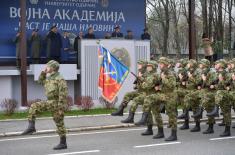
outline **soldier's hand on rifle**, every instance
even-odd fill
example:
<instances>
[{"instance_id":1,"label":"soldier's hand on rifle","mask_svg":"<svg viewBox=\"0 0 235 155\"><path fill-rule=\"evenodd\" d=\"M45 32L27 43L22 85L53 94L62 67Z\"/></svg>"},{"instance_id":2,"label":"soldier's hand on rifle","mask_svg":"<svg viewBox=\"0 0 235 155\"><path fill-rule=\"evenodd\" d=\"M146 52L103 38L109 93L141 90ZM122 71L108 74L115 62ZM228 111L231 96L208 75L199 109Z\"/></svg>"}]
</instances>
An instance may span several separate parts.
<instances>
[{"instance_id":1,"label":"soldier's hand on rifle","mask_svg":"<svg viewBox=\"0 0 235 155\"><path fill-rule=\"evenodd\" d=\"M183 76L181 73L178 75L180 80L182 80Z\"/></svg>"},{"instance_id":2,"label":"soldier's hand on rifle","mask_svg":"<svg viewBox=\"0 0 235 155\"><path fill-rule=\"evenodd\" d=\"M185 86L186 84L185 80L184 82L183 80L182 85Z\"/></svg>"},{"instance_id":3,"label":"soldier's hand on rifle","mask_svg":"<svg viewBox=\"0 0 235 155\"><path fill-rule=\"evenodd\" d=\"M163 79L163 81L166 77L167 76L163 73L161 73L161 79Z\"/></svg>"},{"instance_id":4,"label":"soldier's hand on rifle","mask_svg":"<svg viewBox=\"0 0 235 155\"><path fill-rule=\"evenodd\" d=\"M214 85L210 85L210 89L214 89L216 87Z\"/></svg>"},{"instance_id":5,"label":"soldier's hand on rifle","mask_svg":"<svg viewBox=\"0 0 235 155\"><path fill-rule=\"evenodd\" d=\"M191 78L192 76L191 72L186 73L188 74L188 78Z\"/></svg>"},{"instance_id":6,"label":"soldier's hand on rifle","mask_svg":"<svg viewBox=\"0 0 235 155\"><path fill-rule=\"evenodd\" d=\"M203 73L201 77L203 81L206 81L207 78Z\"/></svg>"},{"instance_id":7,"label":"soldier's hand on rifle","mask_svg":"<svg viewBox=\"0 0 235 155\"><path fill-rule=\"evenodd\" d=\"M141 77L142 75L142 73L140 72L138 72L138 76Z\"/></svg>"},{"instance_id":8,"label":"soldier's hand on rifle","mask_svg":"<svg viewBox=\"0 0 235 155\"><path fill-rule=\"evenodd\" d=\"M235 81L235 74L232 74L232 80Z\"/></svg>"},{"instance_id":9,"label":"soldier's hand on rifle","mask_svg":"<svg viewBox=\"0 0 235 155\"><path fill-rule=\"evenodd\" d=\"M229 88L227 85L226 90L230 90L230 86Z\"/></svg>"},{"instance_id":10,"label":"soldier's hand on rifle","mask_svg":"<svg viewBox=\"0 0 235 155\"><path fill-rule=\"evenodd\" d=\"M160 90L160 86L155 86L155 90L158 91Z\"/></svg>"},{"instance_id":11,"label":"soldier's hand on rifle","mask_svg":"<svg viewBox=\"0 0 235 155\"><path fill-rule=\"evenodd\" d=\"M224 79L222 75L220 73L218 77L219 81L224 81Z\"/></svg>"},{"instance_id":12,"label":"soldier's hand on rifle","mask_svg":"<svg viewBox=\"0 0 235 155\"><path fill-rule=\"evenodd\" d=\"M200 90L201 88L201 86L198 86L197 89Z\"/></svg>"}]
</instances>

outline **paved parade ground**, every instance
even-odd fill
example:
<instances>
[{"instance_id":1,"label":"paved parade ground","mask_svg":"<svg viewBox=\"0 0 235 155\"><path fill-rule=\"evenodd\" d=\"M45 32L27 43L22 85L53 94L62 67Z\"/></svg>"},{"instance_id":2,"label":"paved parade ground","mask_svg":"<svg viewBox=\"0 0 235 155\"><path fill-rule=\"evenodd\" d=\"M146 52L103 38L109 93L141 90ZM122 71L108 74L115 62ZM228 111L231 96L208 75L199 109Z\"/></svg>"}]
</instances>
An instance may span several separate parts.
<instances>
[{"instance_id":1,"label":"paved parade ground","mask_svg":"<svg viewBox=\"0 0 235 155\"><path fill-rule=\"evenodd\" d=\"M59 137L55 134L36 135L26 136L5 137L0 138L0 155L5 155L68 155L78 154L105 155L178 155L235 155L235 149L234 145L235 141L235 129L231 129L231 137L219 138L219 134L225 129L215 124L215 134L205 135L201 133L192 133L188 130L182 131L178 129L178 141L172 142L165 142L164 139L158 140L152 139L152 136L146 136L144 137L139 134L146 129L143 127L127 128L89 131L83 132L76 132L68 134L67 143L68 141L68 150L56 151L52 149L54 145L58 143ZM170 135L170 129L165 129L165 136ZM201 131L205 130L208 127L203 122ZM191 129L193 124L190 125ZM155 134L156 130L154 130Z\"/></svg>"}]
</instances>

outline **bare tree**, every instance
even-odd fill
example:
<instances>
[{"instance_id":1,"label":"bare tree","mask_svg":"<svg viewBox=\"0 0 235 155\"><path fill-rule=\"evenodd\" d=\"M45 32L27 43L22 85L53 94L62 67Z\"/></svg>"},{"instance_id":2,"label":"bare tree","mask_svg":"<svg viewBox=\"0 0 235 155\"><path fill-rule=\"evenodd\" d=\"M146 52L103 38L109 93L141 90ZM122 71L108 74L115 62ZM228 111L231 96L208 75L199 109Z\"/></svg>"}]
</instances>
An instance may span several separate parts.
<instances>
[{"instance_id":1,"label":"bare tree","mask_svg":"<svg viewBox=\"0 0 235 155\"><path fill-rule=\"evenodd\" d=\"M181 6L179 1L174 0L170 0L170 7L173 20L174 30L174 40L176 47L176 53L177 59L181 54L181 50L180 41L179 30L178 26L180 14ZM177 10L177 6L179 6L178 8Z\"/></svg>"},{"instance_id":2,"label":"bare tree","mask_svg":"<svg viewBox=\"0 0 235 155\"><path fill-rule=\"evenodd\" d=\"M228 49L231 57L233 57L233 53L231 49L232 49L232 12L233 4L233 0L228 0L228 4L227 2L228 6L228 10L229 22L229 34L228 45L229 43Z\"/></svg>"},{"instance_id":3,"label":"bare tree","mask_svg":"<svg viewBox=\"0 0 235 155\"><path fill-rule=\"evenodd\" d=\"M208 37L208 21L207 6L207 0L200 0L202 9L203 24L203 34L206 36L204 37Z\"/></svg>"},{"instance_id":4,"label":"bare tree","mask_svg":"<svg viewBox=\"0 0 235 155\"><path fill-rule=\"evenodd\" d=\"M151 6L150 9L151 9L154 16L152 17L156 18L156 21L160 22L160 24L164 33L163 36L163 46L162 53L163 55L167 55L168 51L168 46L169 30L170 24L169 7L169 0L147 0L147 4Z\"/></svg>"}]
</instances>

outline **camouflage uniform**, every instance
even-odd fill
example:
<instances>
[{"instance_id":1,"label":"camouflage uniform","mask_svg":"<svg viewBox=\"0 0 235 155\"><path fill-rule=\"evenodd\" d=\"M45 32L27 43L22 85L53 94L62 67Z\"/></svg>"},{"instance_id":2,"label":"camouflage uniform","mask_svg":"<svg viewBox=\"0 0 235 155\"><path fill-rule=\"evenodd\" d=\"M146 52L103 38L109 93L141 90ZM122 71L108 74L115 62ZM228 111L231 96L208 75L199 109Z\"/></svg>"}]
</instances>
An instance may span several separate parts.
<instances>
[{"instance_id":1,"label":"camouflage uniform","mask_svg":"<svg viewBox=\"0 0 235 155\"><path fill-rule=\"evenodd\" d=\"M122 104L124 104L126 107L128 103L136 97L140 95L143 92L140 86L141 81L140 83L137 78L136 81L133 83L137 86L135 86L136 91L129 92L126 94L125 94ZM137 71L140 72L142 75L143 77L146 71L146 66L147 62L142 60L139 60L138 63L140 65L142 65L142 68Z\"/></svg>"},{"instance_id":2,"label":"camouflage uniform","mask_svg":"<svg viewBox=\"0 0 235 155\"><path fill-rule=\"evenodd\" d=\"M186 73L182 73L181 75L183 76L182 79L179 80L178 85L178 89L176 90L177 100L179 100L182 106L183 112L179 117L178 115L178 119L183 119L185 120L183 125L179 128L182 130L189 129L189 109L186 108L186 103L184 102L185 100L186 95L191 93L194 92L196 86L195 85L195 78L194 80L197 64L197 63L195 60L191 59L189 61L188 59L187 65L185 68ZM189 74L191 74L190 76L189 78Z\"/></svg>"},{"instance_id":3,"label":"camouflage uniform","mask_svg":"<svg viewBox=\"0 0 235 155\"><path fill-rule=\"evenodd\" d=\"M224 80L222 81L221 82L218 78L218 82L215 86L216 91L217 90L215 97L215 104L220 107L223 113L225 124L230 126L231 124L231 105L230 98L228 90L226 90L226 86L227 86L230 75L225 70L226 66L226 62L223 60L218 60L214 63L216 64L220 64L222 70L217 71L217 79L219 75L220 76L224 77Z\"/></svg>"},{"instance_id":4,"label":"camouflage uniform","mask_svg":"<svg viewBox=\"0 0 235 155\"><path fill-rule=\"evenodd\" d=\"M135 112L138 106L139 105L143 105L145 97L154 92L154 91L151 90L154 84L155 79L154 74L156 71L156 62L152 60L148 62L148 65L151 65L153 67L153 71L149 72L147 71L146 70L145 75L142 79L141 84L139 88L143 93L133 99L132 106L131 104L130 110L131 112Z\"/></svg>"},{"instance_id":5,"label":"camouflage uniform","mask_svg":"<svg viewBox=\"0 0 235 155\"><path fill-rule=\"evenodd\" d=\"M176 82L177 86L176 84L177 89L175 89L175 93L177 98L178 106L182 104L183 103L183 99L186 93L187 93L185 88L186 87L181 84L183 83L181 82L186 81L187 76L187 72L186 67L188 60L186 59L180 59L178 63L180 64L176 77L176 80L177 84ZM180 79L179 75L181 74L183 77L184 78Z\"/></svg>"},{"instance_id":6,"label":"camouflage uniform","mask_svg":"<svg viewBox=\"0 0 235 155\"><path fill-rule=\"evenodd\" d=\"M203 81L201 77L202 75L203 74L207 76L210 70L210 63L207 59L203 59L198 63L201 64L205 67L201 69L200 69L195 72L195 77L191 77L190 79L192 86L196 86L196 90L189 91L189 93L185 96L184 101L185 105L185 109L190 109L191 107L194 114L192 117L194 117L194 121L196 122L196 126L190 131L192 132L196 132L200 131L200 119L202 116L202 112L198 113L199 108L200 110L200 105L201 103L205 106L209 104L206 104L211 102L207 102L206 98L204 96L204 99L202 103L202 99L204 95L207 92L206 87L207 81ZM209 119L210 122L214 122L214 120ZM208 94L209 98L207 99L211 99L211 98ZM208 110L208 106L207 108L206 106L206 110ZM214 106L210 107L210 108L214 108L212 107ZM199 88L200 86L200 90ZM210 110L212 109L209 109Z\"/></svg>"},{"instance_id":7,"label":"camouflage uniform","mask_svg":"<svg viewBox=\"0 0 235 155\"><path fill-rule=\"evenodd\" d=\"M132 123L134 122L134 118L135 112L138 106L138 105L142 105L145 97L146 95L146 93L143 87L142 88L142 83L154 72L156 72L156 68L154 63L153 65L151 62L156 63L152 61L151 61L147 63L146 67L148 67L150 64L153 68L154 69L150 72L147 71L145 67L145 71L144 69L145 73L144 74L141 78L140 76L137 83L137 94L132 94L132 96L130 97L134 97L132 99L132 103L130 108L128 117L120 122L125 123ZM126 94L130 96L131 94ZM124 99L125 101L125 96Z\"/></svg>"},{"instance_id":8,"label":"camouflage uniform","mask_svg":"<svg viewBox=\"0 0 235 155\"><path fill-rule=\"evenodd\" d=\"M235 58L233 58L233 59L229 61L228 65L229 65L233 66L229 69L228 70L229 74L230 72L230 81L231 87L230 85L231 89L230 87L231 91L230 92L231 98L232 102L231 100L231 105L235 112L235 87L234 83L235 83L231 78L232 74L235 74Z\"/></svg>"},{"instance_id":9,"label":"camouflage uniform","mask_svg":"<svg viewBox=\"0 0 235 155\"><path fill-rule=\"evenodd\" d=\"M134 88L135 90L131 92L129 92L125 94L120 106L119 106L118 110L112 113L111 115L114 116L121 116L123 115L123 111L126 106L127 108L128 103L136 97L137 97L143 93L142 89L141 91L140 83L141 85L140 78L142 78L138 75L138 76L134 82L133 84L135 85ZM141 65L141 68L138 69L138 74L140 73L141 73L143 77L146 70L146 66L147 62L143 60L139 60L138 63L138 65Z\"/></svg>"},{"instance_id":10,"label":"camouflage uniform","mask_svg":"<svg viewBox=\"0 0 235 155\"><path fill-rule=\"evenodd\" d=\"M165 70L161 70L161 74L165 74L165 78L160 78L159 76L161 75L156 75L156 79L160 79L160 82L156 82L158 83L154 85L157 86L161 89L157 93L155 89L155 93L148 96L146 98L144 101L143 110L143 112L148 112L151 110L157 123L158 127L158 128L162 128L162 119L160 113L160 108L161 104L165 104L167 114L169 118L169 124L172 129L172 134L169 138L165 139L168 141L172 141L177 139L176 134L177 127L176 110L176 106L174 90L176 86L176 79L173 73L167 67L163 69ZM170 62L167 58L163 57L159 59L159 63L168 66ZM158 137L159 138L157 134L156 137Z\"/></svg>"},{"instance_id":11,"label":"camouflage uniform","mask_svg":"<svg viewBox=\"0 0 235 155\"><path fill-rule=\"evenodd\" d=\"M46 72L42 71L39 78L38 82L43 85L45 89L45 93L47 97L46 101L37 102L32 104L29 109L29 116L28 114L29 125L27 129L22 133L22 135L26 135L31 134L36 131L35 126L35 120L37 115L44 111L48 111L52 112L53 119L57 127L57 133L59 134L60 138L60 143L53 148L55 150L67 149L66 134L66 129L64 125L64 113L67 103L68 89L66 81L63 78L58 72L59 68L59 63L56 61L52 60L47 63L47 68L49 68L51 72Z\"/></svg>"},{"instance_id":12,"label":"camouflage uniform","mask_svg":"<svg viewBox=\"0 0 235 155\"><path fill-rule=\"evenodd\" d=\"M38 114L44 111L51 111L52 113L53 119L57 127L57 131L60 136L61 137L66 135L66 130L64 124L64 113L65 107L67 103L68 90L66 81L65 81L61 75L57 72L52 73L49 77L46 77L46 73L42 72L39 78L38 82L44 86L46 94L48 100L47 101L43 101L37 102L32 104L29 110L28 120L35 120L37 115ZM47 65L54 68L57 67L58 63L54 62L55 61L50 61Z\"/></svg>"},{"instance_id":13,"label":"camouflage uniform","mask_svg":"<svg viewBox=\"0 0 235 155\"><path fill-rule=\"evenodd\" d=\"M141 93L132 100L132 104L130 108L128 118L122 121L122 123L132 123L133 121L134 115L136 110L138 106L138 105L142 105L144 102L145 97L150 93L146 88L145 86L146 82L149 83L153 82L151 76L152 78L153 73L156 72L156 62L154 61L150 61L147 63L147 67L150 66L152 67L152 71L147 71L146 69L145 76L143 76L140 80L139 90L140 89L141 89Z\"/></svg>"}]
</instances>

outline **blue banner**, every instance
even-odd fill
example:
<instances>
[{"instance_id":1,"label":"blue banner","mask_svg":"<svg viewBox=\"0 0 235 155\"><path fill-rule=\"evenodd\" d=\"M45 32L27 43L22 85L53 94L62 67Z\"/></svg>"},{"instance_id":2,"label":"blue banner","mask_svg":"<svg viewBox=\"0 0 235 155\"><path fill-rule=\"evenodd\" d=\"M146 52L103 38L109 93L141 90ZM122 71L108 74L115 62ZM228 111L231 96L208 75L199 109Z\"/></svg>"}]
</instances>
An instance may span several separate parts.
<instances>
[{"instance_id":1,"label":"blue banner","mask_svg":"<svg viewBox=\"0 0 235 155\"><path fill-rule=\"evenodd\" d=\"M140 39L140 35L143 33L143 29L145 25L145 0L76 0L27 0L27 22L26 26L27 30L27 40L30 37L33 29L39 29L38 33L42 36L43 40L49 31L52 25L56 24L62 36L62 31L67 31L71 33L71 43L73 43L73 39L76 37L81 30L84 34L87 33L87 29L91 26L93 27L96 38L103 38L107 32L112 33L116 25L120 25L121 31L125 36L128 29L132 30L135 39ZM0 11L1 16L0 25L0 58L15 58L16 54L16 49L15 44L13 40L19 28L19 19L20 15L19 2L21 0L1 0ZM44 45L43 51L40 55L45 55L45 42ZM28 44L28 56L30 56L30 47Z\"/></svg>"}]
</instances>

